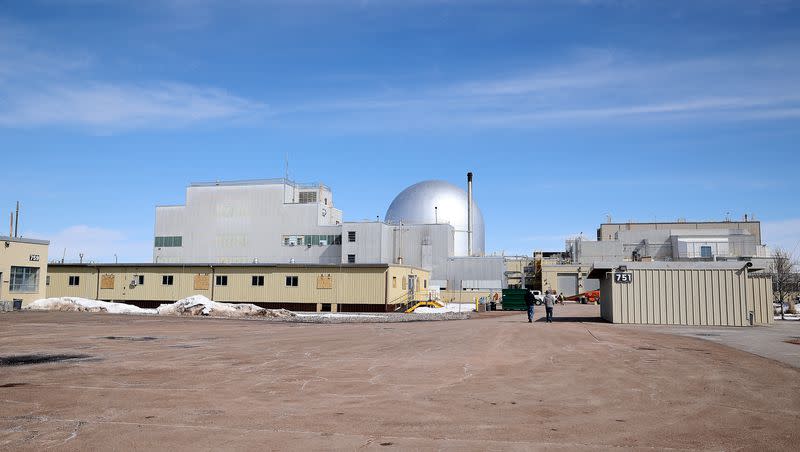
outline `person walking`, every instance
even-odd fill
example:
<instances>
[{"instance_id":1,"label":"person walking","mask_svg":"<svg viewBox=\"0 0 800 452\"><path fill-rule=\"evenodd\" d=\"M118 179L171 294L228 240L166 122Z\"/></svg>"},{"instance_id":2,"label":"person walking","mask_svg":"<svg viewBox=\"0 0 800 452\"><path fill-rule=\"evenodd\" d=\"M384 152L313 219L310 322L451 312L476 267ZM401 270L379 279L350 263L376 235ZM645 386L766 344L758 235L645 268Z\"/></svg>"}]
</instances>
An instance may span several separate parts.
<instances>
[{"instance_id":1,"label":"person walking","mask_svg":"<svg viewBox=\"0 0 800 452\"><path fill-rule=\"evenodd\" d=\"M546 323L552 323L553 313L554 306L557 301L556 296L552 292L548 290L544 297L544 302L546 310Z\"/></svg>"},{"instance_id":2,"label":"person walking","mask_svg":"<svg viewBox=\"0 0 800 452\"><path fill-rule=\"evenodd\" d=\"M533 294L530 290L526 290L524 297L527 308L528 320L529 323L532 323L534 314L535 298Z\"/></svg>"},{"instance_id":3,"label":"person walking","mask_svg":"<svg viewBox=\"0 0 800 452\"><path fill-rule=\"evenodd\" d=\"M564 298L563 292L561 292L558 297L558 302L563 305L565 301L565 296Z\"/></svg>"}]
</instances>

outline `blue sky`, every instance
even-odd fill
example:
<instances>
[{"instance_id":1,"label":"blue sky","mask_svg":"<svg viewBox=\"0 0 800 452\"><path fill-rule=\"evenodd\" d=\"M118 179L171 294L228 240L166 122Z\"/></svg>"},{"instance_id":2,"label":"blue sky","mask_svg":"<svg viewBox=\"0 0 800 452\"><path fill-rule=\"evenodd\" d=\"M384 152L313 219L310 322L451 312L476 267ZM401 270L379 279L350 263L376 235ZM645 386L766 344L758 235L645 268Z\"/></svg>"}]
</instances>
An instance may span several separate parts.
<instances>
[{"instance_id":1,"label":"blue sky","mask_svg":"<svg viewBox=\"0 0 800 452\"><path fill-rule=\"evenodd\" d=\"M800 4L789 1L469 1L315 1L179 0L124 2L96 0L0 2L0 155L4 170L0 206L10 213L17 199L22 202L21 234L52 239L51 258L75 259L80 251L90 260L150 261L155 204L183 203L186 185L194 181L280 177L288 153L291 177L302 182L321 181L333 187L335 202L349 221L381 217L397 192L421 179L443 179L462 185L466 171L476 172L476 197L487 222L487 250L513 253L562 249L564 238L582 233L590 237L608 214L614 221L739 218L747 212L764 222L765 242L800 252L800 204L797 200L800 128Z\"/></svg>"}]
</instances>

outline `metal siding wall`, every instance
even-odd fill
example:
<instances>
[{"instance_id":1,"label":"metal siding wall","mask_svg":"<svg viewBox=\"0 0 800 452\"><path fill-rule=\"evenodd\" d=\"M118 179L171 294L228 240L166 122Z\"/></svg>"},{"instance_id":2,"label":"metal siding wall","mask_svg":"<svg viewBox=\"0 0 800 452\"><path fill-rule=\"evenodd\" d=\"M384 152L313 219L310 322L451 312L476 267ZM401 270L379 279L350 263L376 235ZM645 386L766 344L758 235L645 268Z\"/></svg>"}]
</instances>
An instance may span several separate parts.
<instances>
[{"instance_id":1,"label":"metal siding wall","mask_svg":"<svg viewBox=\"0 0 800 452\"><path fill-rule=\"evenodd\" d=\"M771 323L771 278L761 276L751 276L745 280L744 271L732 269L688 269L684 270L670 269L634 269L634 281L630 284L617 284L610 279L601 281L602 288L601 295L603 305L600 310L604 319L617 323L672 324L722 326L748 326L748 311L755 311L754 324Z\"/></svg>"},{"instance_id":2,"label":"metal siding wall","mask_svg":"<svg viewBox=\"0 0 800 452\"><path fill-rule=\"evenodd\" d=\"M69 297L76 297L92 299L96 298L97 280L96 270L94 268L82 267L56 267L50 266L47 273L51 276L50 284L46 289L46 298ZM80 284L77 286L69 286L69 276L80 276Z\"/></svg>"}]
</instances>

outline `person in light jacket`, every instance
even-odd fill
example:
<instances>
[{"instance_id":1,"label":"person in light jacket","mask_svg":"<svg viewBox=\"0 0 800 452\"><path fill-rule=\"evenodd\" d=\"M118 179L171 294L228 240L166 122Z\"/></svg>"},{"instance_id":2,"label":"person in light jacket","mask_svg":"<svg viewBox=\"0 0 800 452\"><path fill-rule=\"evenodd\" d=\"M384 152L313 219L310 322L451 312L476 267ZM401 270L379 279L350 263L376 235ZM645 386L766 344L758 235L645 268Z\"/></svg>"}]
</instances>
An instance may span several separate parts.
<instances>
[{"instance_id":1,"label":"person in light jacket","mask_svg":"<svg viewBox=\"0 0 800 452\"><path fill-rule=\"evenodd\" d=\"M557 300L556 296L552 292L548 290L544 297L544 302L546 310L546 323L552 323L554 305L556 304Z\"/></svg>"}]
</instances>

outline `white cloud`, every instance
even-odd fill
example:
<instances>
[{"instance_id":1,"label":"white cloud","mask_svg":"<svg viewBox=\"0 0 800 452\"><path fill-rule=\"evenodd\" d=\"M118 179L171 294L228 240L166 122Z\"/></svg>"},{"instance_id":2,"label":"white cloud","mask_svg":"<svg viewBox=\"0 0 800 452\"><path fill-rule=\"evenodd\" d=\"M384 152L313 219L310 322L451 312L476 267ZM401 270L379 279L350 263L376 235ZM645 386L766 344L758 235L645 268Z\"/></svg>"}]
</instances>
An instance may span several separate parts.
<instances>
[{"instance_id":1,"label":"white cloud","mask_svg":"<svg viewBox=\"0 0 800 452\"><path fill-rule=\"evenodd\" d=\"M37 238L50 241L49 254L49 260L61 260L63 255L67 262L79 262L80 254L84 253L83 262L114 262L116 256L119 262L130 262L139 263L152 261L152 239L134 236L129 232L85 225L75 225L51 234L33 232L27 235L32 238Z\"/></svg>"},{"instance_id":2,"label":"white cloud","mask_svg":"<svg viewBox=\"0 0 800 452\"><path fill-rule=\"evenodd\" d=\"M79 126L101 131L111 131L144 128L174 128L212 120L231 120L258 112L264 106L217 89L174 83L159 83L146 86L100 83L94 84L47 86L35 91L15 92L0 110L0 126L15 127L58 126Z\"/></svg>"},{"instance_id":3,"label":"white cloud","mask_svg":"<svg viewBox=\"0 0 800 452\"><path fill-rule=\"evenodd\" d=\"M285 108L275 107L275 118L304 121L316 114L320 122L346 127L349 123L367 127L398 125L404 127L470 126L485 127L524 127L609 121L628 124L645 121L750 121L799 118L800 112L800 65L794 57L798 50L793 48L779 49L749 54L744 53L703 58L657 61L650 57L630 55L620 51L582 50L575 57L552 64L540 64L530 70L480 79L464 80L438 86L393 87L373 96L314 100L310 102L297 102Z\"/></svg>"},{"instance_id":4,"label":"white cloud","mask_svg":"<svg viewBox=\"0 0 800 452\"><path fill-rule=\"evenodd\" d=\"M800 259L800 218L777 221L766 221L762 222L762 240L770 249L774 250L778 248L782 248L794 254L795 258Z\"/></svg>"},{"instance_id":5,"label":"white cloud","mask_svg":"<svg viewBox=\"0 0 800 452\"><path fill-rule=\"evenodd\" d=\"M23 128L49 126L63 126L85 128L97 133L106 133L124 130L148 128L160 129L185 127L211 122L244 120L256 117L266 109L263 104L214 87L163 80L148 81L136 83L104 80L99 70L102 62L83 52L74 52L49 42L43 42L35 35L0 18L0 127Z\"/></svg>"}]
</instances>

